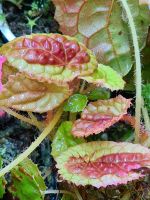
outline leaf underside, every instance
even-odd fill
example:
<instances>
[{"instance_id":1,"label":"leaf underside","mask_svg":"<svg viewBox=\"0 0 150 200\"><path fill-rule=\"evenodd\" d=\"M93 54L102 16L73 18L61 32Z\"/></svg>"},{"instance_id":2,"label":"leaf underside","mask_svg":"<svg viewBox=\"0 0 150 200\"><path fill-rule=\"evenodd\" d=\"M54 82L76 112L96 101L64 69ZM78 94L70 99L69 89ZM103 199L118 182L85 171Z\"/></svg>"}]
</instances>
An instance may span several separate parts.
<instances>
[{"instance_id":1,"label":"leaf underside","mask_svg":"<svg viewBox=\"0 0 150 200\"><path fill-rule=\"evenodd\" d=\"M138 144L125 143L125 142L120 143L104 141L97 141L95 142L91 142L78 145L74 147L69 148L67 151L63 152L60 156L56 158L58 171L62 178L77 185L90 185L94 186L98 188L103 187L110 185L126 184L128 182L139 178L145 176L139 172L144 168L150 168L150 151L149 149Z\"/></svg>"},{"instance_id":2,"label":"leaf underside","mask_svg":"<svg viewBox=\"0 0 150 200\"><path fill-rule=\"evenodd\" d=\"M72 132L73 135L79 137L86 137L92 134L97 134L103 131L107 128L109 127L120 120L127 112L127 109L130 107L131 101L130 99L126 99L120 95L115 98L114 98L107 100L99 100L95 102L89 103L88 105L83 111L81 115L81 118L75 121L73 125Z\"/></svg>"},{"instance_id":3,"label":"leaf underside","mask_svg":"<svg viewBox=\"0 0 150 200\"><path fill-rule=\"evenodd\" d=\"M46 112L50 110L52 110L58 106L66 99L71 95L72 91L73 90L69 88L69 85L63 86L58 86L53 83L42 83L35 80L32 80L28 78L23 74L18 74L10 76L8 81L4 86L2 91L0 94L0 106L10 107L18 110L27 111L37 112L41 113Z\"/></svg>"},{"instance_id":4,"label":"leaf underside","mask_svg":"<svg viewBox=\"0 0 150 200\"><path fill-rule=\"evenodd\" d=\"M57 0L52 0L56 7L55 18L60 25L60 31L65 34L78 38L82 42L90 49L94 52L99 62L105 64L109 65L122 75L126 75L130 70L132 65L132 55L131 40L129 34L129 29L126 18L122 9L118 2L113 0L101 1L97 0L89 1L91 0L84 1L86 0L63 0L65 1ZM128 0L128 4L131 10L137 30L139 41L141 48L145 45L145 41L147 34L148 27L150 22L148 5L139 5L139 0Z\"/></svg>"}]
</instances>

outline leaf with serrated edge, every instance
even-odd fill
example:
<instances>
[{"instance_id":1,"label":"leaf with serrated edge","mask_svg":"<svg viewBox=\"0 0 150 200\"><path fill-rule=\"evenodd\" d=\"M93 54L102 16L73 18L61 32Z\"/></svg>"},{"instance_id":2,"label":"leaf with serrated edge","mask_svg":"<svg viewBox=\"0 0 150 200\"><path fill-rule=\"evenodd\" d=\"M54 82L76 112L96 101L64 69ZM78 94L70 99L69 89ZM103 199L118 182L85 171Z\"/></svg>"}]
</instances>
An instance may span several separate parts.
<instances>
[{"instance_id":1,"label":"leaf with serrated edge","mask_svg":"<svg viewBox=\"0 0 150 200\"><path fill-rule=\"evenodd\" d=\"M73 113L84 111L82 110L86 107L88 100L86 95L79 94L75 94L71 96L68 100L64 106L64 111L69 111Z\"/></svg>"},{"instance_id":2,"label":"leaf with serrated edge","mask_svg":"<svg viewBox=\"0 0 150 200\"><path fill-rule=\"evenodd\" d=\"M2 196L6 193L5 192L6 181L4 177L1 177L0 180L0 199L4 197ZM2 160L0 156L0 169L2 166Z\"/></svg>"},{"instance_id":3,"label":"leaf with serrated edge","mask_svg":"<svg viewBox=\"0 0 150 200\"><path fill-rule=\"evenodd\" d=\"M3 86L3 90L0 94L0 106L10 107L18 110L27 111L37 112L41 113L46 112L50 110L52 110L58 106L66 99L71 95L72 91L73 90L69 88L69 85L64 86L60 86L56 85L53 83L42 83L35 80L32 80L24 76L24 74L18 74L10 76L8 82Z\"/></svg>"},{"instance_id":4,"label":"leaf with serrated edge","mask_svg":"<svg viewBox=\"0 0 150 200\"><path fill-rule=\"evenodd\" d=\"M51 153L54 157L54 158L58 156L64 151L68 149L68 148L84 142L86 141L83 139L75 138L71 133L72 126L72 122L70 121L64 121L66 122L62 122L62 123L59 127L56 133L52 143L52 153Z\"/></svg>"},{"instance_id":5,"label":"leaf with serrated edge","mask_svg":"<svg viewBox=\"0 0 150 200\"><path fill-rule=\"evenodd\" d=\"M77 185L90 185L94 186L98 188L103 187L107 187L108 185L112 185L125 184L130 181L137 179L144 176L144 175L139 172L144 168L150 168L150 151L149 149L138 144L125 143L125 142L120 143L105 141L98 141L86 143L69 148L68 150L64 152L58 157L56 159L58 171L62 178Z\"/></svg>"},{"instance_id":6,"label":"leaf with serrated edge","mask_svg":"<svg viewBox=\"0 0 150 200\"><path fill-rule=\"evenodd\" d=\"M86 45L90 49L95 53L99 62L105 64L109 65L122 75L126 75L130 71L133 61L132 56L133 54L131 40L129 35L130 31L127 23L128 23L127 19L124 14L123 10L120 5L118 1L110 0L91 0L93 1L87 0L88 1L82 0L63 0L52 0L56 7L55 18L60 25L60 31L65 34L75 37ZM140 45L142 47L145 45L146 37L150 20L149 13L149 9L147 5L139 5L139 0L128 0L128 4L131 10L133 16Z\"/></svg>"},{"instance_id":7,"label":"leaf with serrated edge","mask_svg":"<svg viewBox=\"0 0 150 200\"><path fill-rule=\"evenodd\" d=\"M5 44L0 48L0 53L5 56L6 56L7 60L6 64L15 68L22 72L26 73L30 78L35 79L41 82L46 82L50 83L53 82L57 84L61 85L72 80L79 75L87 75L93 72L97 66L97 62L95 57L90 50L86 48L83 44L79 43L76 39L68 36L64 36L59 34L31 34L33 35L24 36L17 38L12 41Z\"/></svg>"},{"instance_id":8,"label":"leaf with serrated edge","mask_svg":"<svg viewBox=\"0 0 150 200\"><path fill-rule=\"evenodd\" d=\"M22 200L44 200L44 192L46 189L46 187L43 178L42 178L37 166L30 160L28 159L26 159L22 162L11 171L12 178L12 182L10 187L9 188L9 192L13 194L13 196L14 196Z\"/></svg>"},{"instance_id":9,"label":"leaf with serrated edge","mask_svg":"<svg viewBox=\"0 0 150 200\"><path fill-rule=\"evenodd\" d=\"M81 117L82 118L75 121L72 129L72 133L74 136L81 137L86 137L92 134L97 134L103 131L107 128L109 127L120 120L124 114L125 115L127 113L127 109L130 107L131 101L130 99L126 99L120 95L115 98L114 98L107 100L99 100L95 102L89 103L87 107L83 110Z\"/></svg>"},{"instance_id":10,"label":"leaf with serrated edge","mask_svg":"<svg viewBox=\"0 0 150 200\"><path fill-rule=\"evenodd\" d=\"M123 89L124 87L125 82L123 80L119 74L111 68L111 67L100 64L99 64L97 69L93 72L93 74L86 76L80 78L83 79L90 83L97 84L95 85L100 86L110 89L111 91Z\"/></svg>"}]
</instances>

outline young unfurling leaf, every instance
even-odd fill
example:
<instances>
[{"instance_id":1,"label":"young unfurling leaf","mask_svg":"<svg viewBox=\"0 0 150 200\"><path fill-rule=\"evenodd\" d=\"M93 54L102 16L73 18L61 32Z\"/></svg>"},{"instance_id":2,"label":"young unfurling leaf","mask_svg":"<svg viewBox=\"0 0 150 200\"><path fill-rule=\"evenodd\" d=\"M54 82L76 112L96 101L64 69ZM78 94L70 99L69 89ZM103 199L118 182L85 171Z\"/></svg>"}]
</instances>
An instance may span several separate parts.
<instances>
[{"instance_id":1,"label":"young unfurling leaf","mask_svg":"<svg viewBox=\"0 0 150 200\"><path fill-rule=\"evenodd\" d=\"M44 192L46 189L46 187L43 179L41 176L39 171L37 167L31 160L27 159L26 159L22 162L11 171L12 178L12 182L10 187L9 188L9 192L13 194L12 195L20 199L21 200L44 200Z\"/></svg>"},{"instance_id":2,"label":"young unfurling leaf","mask_svg":"<svg viewBox=\"0 0 150 200\"><path fill-rule=\"evenodd\" d=\"M75 138L71 133L72 126L72 122L68 121L66 121L62 123L59 127L56 133L52 143L52 153L51 153L54 157L54 158L58 156L63 152L68 149L68 148L76 145L85 142L84 139Z\"/></svg>"},{"instance_id":3,"label":"young unfurling leaf","mask_svg":"<svg viewBox=\"0 0 150 200\"><path fill-rule=\"evenodd\" d=\"M4 194L5 194L5 191L6 181L4 177L1 177L0 180L0 199L2 199ZM0 156L0 170L2 166L2 160Z\"/></svg>"},{"instance_id":4,"label":"young unfurling leaf","mask_svg":"<svg viewBox=\"0 0 150 200\"><path fill-rule=\"evenodd\" d=\"M27 111L37 112L42 113L53 109L60 105L61 103L71 95L72 91L73 90L69 88L69 84L65 86L60 86L56 85L53 83L42 83L28 78L23 74L19 74L18 72L18 74L10 76L8 82L3 86L3 90L0 94L0 106L10 107L18 110Z\"/></svg>"},{"instance_id":5,"label":"young unfurling leaf","mask_svg":"<svg viewBox=\"0 0 150 200\"><path fill-rule=\"evenodd\" d=\"M96 55L99 62L110 66L122 75L126 75L130 70L133 62L132 58L133 52L132 53L131 43L129 35L129 30L126 18L123 13L123 10L117 1L111 0L104 1L96 0L71 0L67 1L57 0L52 0L56 7L55 17L60 25L60 31L65 34L78 38L78 40L84 43L89 49L93 50ZM148 27L150 23L149 10L148 5L139 5L139 0L128 0L128 4L131 10L139 40L140 46L143 47L147 36Z\"/></svg>"},{"instance_id":6,"label":"young unfurling leaf","mask_svg":"<svg viewBox=\"0 0 150 200\"><path fill-rule=\"evenodd\" d=\"M99 64L97 69L93 72L93 74L87 76L81 77L83 79L90 83L92 83L98 86L104 87L109 89L113 91L116 90L123 89L124 87L125 82L123 80L119 74L114 70L111 67L100 64Z\"/></svg>"},{"instance_id":7,"label":"young unfurling leaf","mask_svg":"<svg viewBox=\"0 0 150 200\"><path fill-rule=\"evenodd\" d=\"M102 99L100 100L105 100L110 98L110 91L109 91L104 88L99 87L97 88L96 88L90 92L87 96L88 96L88 99L94 101L92 100L97 100Z\"/></svg>"},{"instance_id":8,"label":"young unfurling leaf","mask_svg":"<svg viewBox=\"0 0 150 200\"><path fill-rule=\"evenodd\" d=\"M121 119L123 115L127 113L127 109L130 107L131 101L130 99L126 99L120 95L115 98L114 98L107 100L99 100L95 102L89 103L87 107L84 110L81 115L81 119L79 119L75 121L73 126L72 133L74 136L81 137L86 137L92 134L97 134L103 131L107 128L109 127L120 120Z\"/></svg>"},{"instance_id":9,"label":"young unfurling leaf","mask_svg":"<svg viewBox=\"0 0 150 200\"><path fill-rule=\"evenodd\" d=\"M32 34L34 35L25 36L17 38L10 42L4 45L0 49L0 53L5 56L6 56L7 60L6 64L10 66L19 70L19 72L23 72L27 74L31 79L35 79L41 82L46 82L50 83L54 82L56 84L60 85L64 84L69 81L72 81L75 77L85 75L92 73L97 66L97 62L95 57L90 50L87 49L84 45L80 43L75 39L68 36L64 36L59 34Z\"/></svg>"},{"instance_id":10,"label":"young unfurling leaf","mask_svg":"<svg viewBox=\"0 0 150 200\"><path fill-rule=\"evenodd\" d=\"M104 141L98 141L96 142L91 142L78 145L70 148L64 152L58 157L56 159L58 171L62 178L77 185L90 185L94 186L98 188L103 187L107 187L108 185L112 185L125 184L129 181L137 179L144 176L142 173L142 168L150 168L150 151L149 149L138 144L125 143L125 142L120 143Z\"/></svg>"},{"instance_id":11,"label":"young unfurling leaf","mask_svg":"<svg viewBox=\"0 0 150 200\"><path fill-rule=\"evenodd\" d=\"M64 111L69 111L73 113L78 112L84 111L83 110L86 106L88 99L87 101L87 97L88 96L79 94L75 94L71 96L68 100L64 106Z\"/></svg>"}]
</instances>

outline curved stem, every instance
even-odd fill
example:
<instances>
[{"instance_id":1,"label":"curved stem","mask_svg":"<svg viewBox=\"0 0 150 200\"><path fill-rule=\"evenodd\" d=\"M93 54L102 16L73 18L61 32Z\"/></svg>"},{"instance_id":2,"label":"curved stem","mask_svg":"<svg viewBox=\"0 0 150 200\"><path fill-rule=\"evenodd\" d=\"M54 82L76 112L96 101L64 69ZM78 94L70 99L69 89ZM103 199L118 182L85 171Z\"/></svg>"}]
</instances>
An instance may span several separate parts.
<instances>
[{"instance_id":1,"label":"curved stem","mask_svg":"<svg viewBox=\"0 0 150 200\"><path fill-rule=\"evenodd\" d=\"M70 195L75 198L75 195L72 193L68 191L64 190L56 190L48 189L50 190L46 190L44 193L45 195L50 194L66 194Z\"/></svg>"},{"instance_id":2,"label":"curved stem","mask_svg":"<svg viewBox=\"0 0 150 200\"><path fill-rule=\"evenodd\" d=\"M29 118L19 114L16 112L10 109L5 107L1 107L1 109L11 115L20 120L30 124L37 127L40 131L41 130L44 128L43 123L37 121L33 121L33 120Z\"/></svg>"},{"instance_id":3,"label":"curved stem","mask_svg":"<svg viewBox=\"0 0 150 200\"><path fill-rule=\"evenodd\" d=\"M132 40L133 40L134 51L136 66L135 75L136 93L136 100L135 117L136 118L135 125L135 142L138 143L139 141L140 128L141 110L142 99L141 98L142 85L141 70L141 65L140 50L138 42L138 38L135 26L134 20L132 16L131 11L128 5L127 0L118 0L121 2L124 9L126 13L128 20L130 29L131 29Z\"/></svg>"},{"instance_id":4,"label":"curved stem","mask_svg":"<svg viewBox=\"0 0 150 200\"><path fill-rule=\"evenodd\" d=\"M39 137L30 145L30 147L21 154L13 161L8 165L1 170L0 171L0 177L4 176L7 173L11 170L26 158L38 147L43 140L47 137L51 130L52 130L59 120L61 116L63 111L62 106L56 113L53 118L52 120L49 124L43 131Z\"/></svg>"}]
</instances>

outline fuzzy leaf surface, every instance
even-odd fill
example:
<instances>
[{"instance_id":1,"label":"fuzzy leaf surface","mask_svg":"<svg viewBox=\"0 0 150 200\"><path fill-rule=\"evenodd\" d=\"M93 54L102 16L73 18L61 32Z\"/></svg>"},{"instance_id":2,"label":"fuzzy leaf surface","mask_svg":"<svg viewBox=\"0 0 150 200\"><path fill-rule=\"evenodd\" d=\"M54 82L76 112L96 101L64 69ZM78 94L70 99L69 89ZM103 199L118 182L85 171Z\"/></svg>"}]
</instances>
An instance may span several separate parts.
<instances>
[{"instance_id":1,"label":"fuzzy leaf surface","mask_svg":"<svg viewBox=\"0 0 150 200\"><path fill-rule=\"evenodd\" d=\"M132 46L131 41L130 34L129 36L130 31L128 26L126 17L123 10L117 1L111 0L91 0L63 0L52 0L56 7L55 18L60 25L60 31L65 34L78 38L82 42L90 49L95 53L99 62L105 64L109 65L122 75L126 75L130 70L133 62L132 57L133 54L131 46ZM145 45L148 27L150 22L149 11L148 5L144 4L139 5L139 0L128 0L128 4L131 10L135 23L139 41L141 48Z\"/></svg>"},{"instance_id":2,"label":"fuzzy leaf surface","mask_svg":"<svg viewBox=\"0 0 150 200\"><path fill-rule=\"evenodd\" d=\"M111 68L111 67L100 64L99 64L97 69L93 72L93 74L87 76L81 77L83 79L90 83L96 84L98 86L104 87L110 89L112 91L122 89L124 88L124 85L125 83L121 77L116 71Z\"/></svg>"},{"instance_id":3,"label":"fuzzy leaf surface","mask_svg":"<svg viewBox=\"0 0 150 200\"><path fill-rule=\"evenodd\" d=\"M54 157L54 158L58 156L63 152L68 149L68 148L84 142L84 139L75 138L71 133L72 126L72 122L68 121L64 121L66 122L62 122L62 123L59 127L56 133L52 143L52 153L51 153Z\"/></svg>"},{"instance_id":4,"label":"fuzzy leaf surface","mask_svg":"<svg viewBox=\"0 0 150 200\"><path fill-rule=\"evenodd\" d=\"M46 187L43 178L42 178L37 166L30 160L28 159L26 159L22 162L16 167L11 171L12 178L12 182L10 187L9 188L10 193L12 193L12 195L22 200L44 200L44 192L46 189Z\"/></svg>"},{"instance_id":5,"label":"fuzzy leaf surface","mask_svg":"<svg viewBox=\"0 0 150 200\"><path fill-rule=\"evenodd\" d=\"M68 100L64 106L64 111L69 111L73 113L78 112L84 111L83 110L86 106L88 99L87 101L87 96L85 95L79 94L75 94L71 96Z\"/></svg>"},{"instance_id":6,"label":"fuzzy leaf surface","mask_svg":"<svg viewBox=\"0 0 150 200\"><path fill-rule=\"evenodd\" d=\"M144 176L144 175L139 172L144 168L150 168L150 151L149 149L138 144L125 143L125 142L120 143L105 141L98 141L94 142L91 142L78 145L70 148L66 151L62 153L59 157L56 158L58 171L62 178L77 185L90 185L94 186L98 188L103 187L107 187L108 185L112 185L125 184L130 181L137 179Z\"/></svg>"},{"instance_id":7,"label":"fuzzy leaf surface","mask_svg":"<svg viewBox=\"0 0 150 200\"><path fill-rule=\"evenodd\" d=\"M10 76L8 82L3 86L3 90L0 94L0 106L10 107L18 110L27 111L37 112L42 113L53 109L60 105L61 103L71 95L72 91L69 87L69 85L64 86L60 86L56 85L53 83L42 83L35 80L32 80L28 78L23 74L16 74L18 75L14 75Z\"/></svg>"},{"instance_id":8,"label":"fuzzy leaf surface","mask_svg":"<svg viewBox=\"0 0 150 200\"><path fill-rule=\"evenodd\" d=\"M21 72L26 73L30 78L38 80L38 81L51 83L52 82L56 83L60 85L72 80L79 75L87 75L93 72L97 66L97 62L95 57L90 50L87 49L84 45L80 43L74 38L68 36L64 36L59 34L32 34L34 35L25 36L17 38L12 41L5 44L0 48L0 53L8 59L6 64L17 69Z\"/></svg>"},{"instance_id":9,"label":"fuzzy leaf surface","mask_svg":"<svg viewBox=\"0 0 150 200\"><path fill-rule=\"evenodd\" d=\"M97 134L103 131L107 128L109 127L120 120L127 112L127 109L130 107L131 101L130 99L126 99L120 95L115 98L114 98L107 100L99 100L95 102L89 103L87 107L84 110L81 115L81 119L79 119L75 121L72 129L72 133L74 136L81 137L86 137L92 134Z\"/></svg>"}]
</instances>

